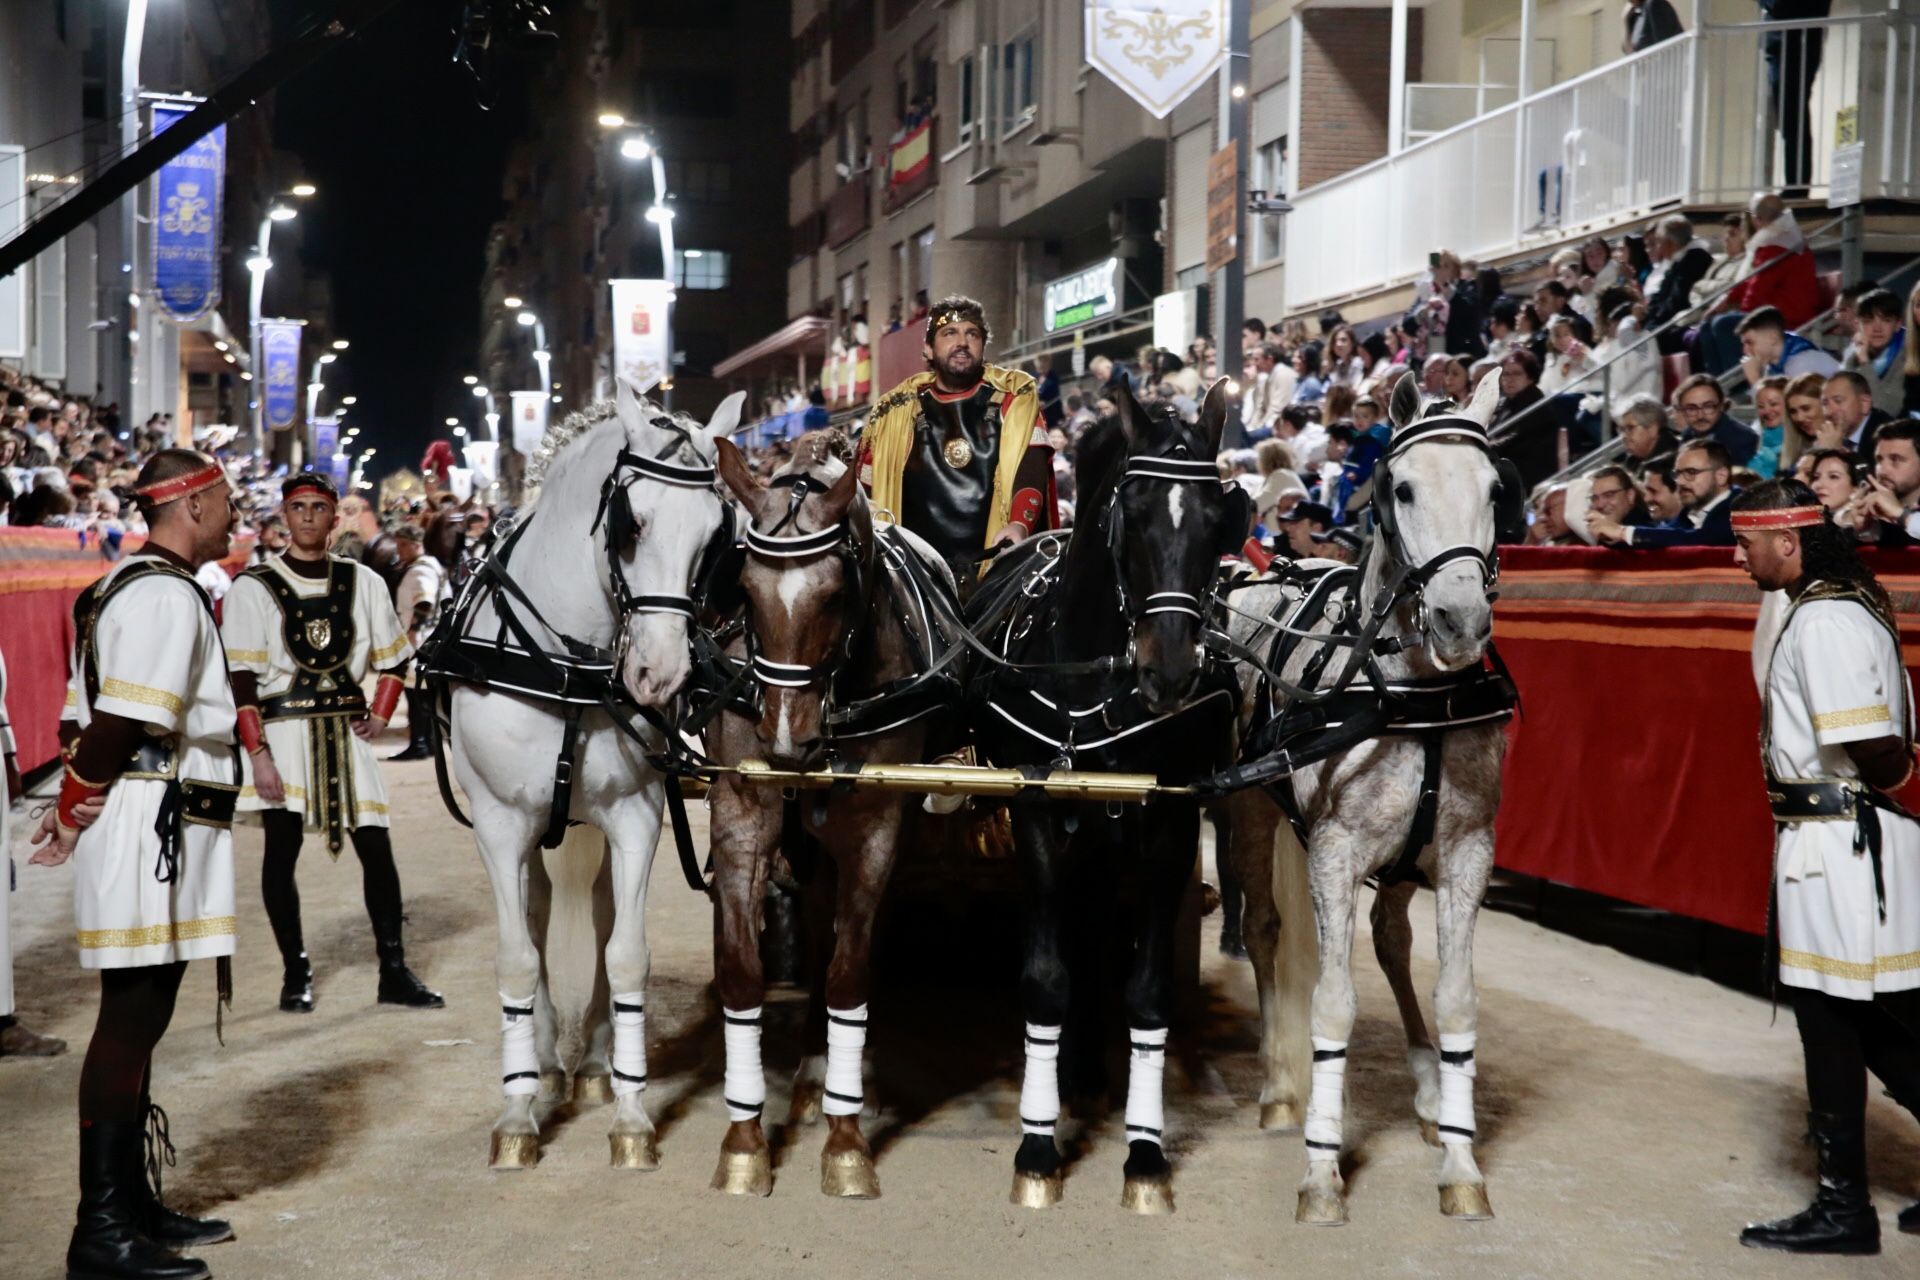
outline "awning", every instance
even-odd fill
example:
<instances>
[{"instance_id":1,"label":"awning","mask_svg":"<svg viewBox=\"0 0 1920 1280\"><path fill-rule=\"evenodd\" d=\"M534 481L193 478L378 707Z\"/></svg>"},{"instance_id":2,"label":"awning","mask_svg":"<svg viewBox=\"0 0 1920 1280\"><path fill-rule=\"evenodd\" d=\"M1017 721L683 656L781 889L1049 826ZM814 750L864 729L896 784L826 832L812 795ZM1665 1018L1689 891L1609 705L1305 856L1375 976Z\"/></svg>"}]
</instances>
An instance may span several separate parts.
<instances>
[{"instance_id":1,"label":"awning","mask_svg":"<svg viewBox=\"0 0 1920 1280\"><path fill-rule=\"evenodd\" d=\"M793 362L801 356L823 361L827 353L831 322L825 317L807 316L793 321L770 336L717 363L711 372L714 378L768 376L788 373L796 367Z\"/></svg>"}]
</instances>

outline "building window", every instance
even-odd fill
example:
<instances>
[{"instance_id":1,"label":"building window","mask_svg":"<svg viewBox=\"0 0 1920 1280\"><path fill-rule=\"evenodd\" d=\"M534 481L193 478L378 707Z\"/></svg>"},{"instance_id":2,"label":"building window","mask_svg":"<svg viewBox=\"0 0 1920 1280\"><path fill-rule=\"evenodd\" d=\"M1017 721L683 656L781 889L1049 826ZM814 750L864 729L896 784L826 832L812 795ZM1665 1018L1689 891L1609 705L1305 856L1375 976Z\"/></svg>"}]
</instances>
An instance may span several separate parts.
<instances>
[{"instance_id":1,"label":"building window","mask_svg":"<svg viewBox=\"0 0 1920 1280\"><path fill-rule=\"evenodd\" d=\"M1002 47L1002 136L1008 136L1032 122L1037 110L1034 61L1034 37L1030 33L1015 39Z\"/></svg>"},{"instance_id":2,"label":"building window","mask_svg":"<svg viewBox=\"0 0 1920 1280\"><path fill-rule=\"evenodd\" d=\"M675 251L676 268L675 279L678 287L693 290L714 290L727 288L730 283L730 254L717 250L685 249Z\"/></svg>"},{"instance_id":3,"label":"building window","mask_svg":"<svg viewBox=\"0 0 1920 1280\"><path fill-rule=\"evenodd\" d=\"M934 229L929 227L913 237L913 260L910 276L911 289L909 314L913 314L926 304L930 296L933 258Z\"/></svg>"},{"instance_id":4,"label":"building window","mask_svg":"<svg viewBox=\"0 0 1920 1280\"><path fill-rule=\"evenodd\" d=\"M965 146L973 140L975 124L980 114L976 91L977 82L975 58L971 53L961 59L958 65L960 115L957 127L956 146Z\"/></svg>"},{"instance_id":5,"label":"building window","mask_svg":"<svg viewBox=\"0 0 1920 1280\"><path fill-rule=\"evenodd\" d=\"M1256 147L1253 152L1251 181L1248 185L1250 191L1264 191L1269 199L1285 197L1289 189L1288 158L1288 139L1283 136ZM1276 214L1251 214L1252 265L1257 266L1276 261L1284 257L1285 235L1285 216Z\"/></svg>"},{"instance_id":6,"label":"building window","mask_svg":"<svg viewBox=\"0 0 1920 1280\"><path fill-rule=\"evenodd\" d=\"M836 170L843 185L870 168L870 140L867 123L868 95L862 94L852 109L841 116L837 133L837 159Z\"/></svg>"}]
</instances>

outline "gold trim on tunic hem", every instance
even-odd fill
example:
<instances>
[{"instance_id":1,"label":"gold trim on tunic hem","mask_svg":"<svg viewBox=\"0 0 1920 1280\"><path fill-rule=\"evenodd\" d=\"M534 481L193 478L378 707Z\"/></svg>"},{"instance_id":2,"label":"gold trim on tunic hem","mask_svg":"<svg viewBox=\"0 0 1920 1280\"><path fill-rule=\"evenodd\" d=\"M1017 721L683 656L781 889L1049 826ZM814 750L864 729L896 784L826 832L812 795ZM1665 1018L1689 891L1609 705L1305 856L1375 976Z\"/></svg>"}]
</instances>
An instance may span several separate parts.
<instances>
[{"instance_id":1,"label":"gold trim on tunic hem","mask_svg":"<svg viewBox=\"0 0 1920 1280\"><path fill-rule=\"evenodd\" d=\"M1864 982L1871 981L1877 974L1898 973L1920 969L1920 951L1888 956L1879 956L1871 963L1842 961L1810 953L1782 948L1779 954L1781 967L1807 970L1831 977Z\"/></svg>"},{"instance_id":2,"label":"gold trim on tunic hem","mask_svg":"<svg viewBox=\"0 0 1920 1280\"><path fill-rule=\"evenodd\" d=\"M110 698L145 705L160 707L177 714L186 708L184 699L171 691L149 687L110 677L101 681L100 698L104 700Z\"/></svg>"},{"instance_id":3,"label":"gold trim on tunic hem","mask_svg":"<svg viewBox=\"0 0 1920 1280\"><path fill-rule=\"evenodd\" d=\"M395 640L392 644L386 647L369 653L368 657L371 664L377 664L388 660L402 651L409 642L404 635Z\"/></svg>"},{"instance_id":4,"label":"gold trim on tunic hem","mask_svg":"<svg viewBox=\"0 0 1920 1280\"><path fill-rule=\"evenodd\" d=\"M1830 712L1817 713L1812 717L1816 731L1854 727L1891 721L1890 709L1885 705L1875 705Z\"/></svg>"},{"instance_id":5,"label":"gold trim on tunic hem","mask_svg":"<svg viewBox=\"0 0 1920 1280\"><path fill-rule=\"evenodd\" d=\"M267 650L246 650L227 648L224 653L229 662L251 662L264 664L268 662L270 656Z\"/></svg>"},{"instance_id":6,"label":"gold trim on tunic hem","mask_svg":"<svg viewBox=\"0 0 1920 1280\"><path fill-rule=\"evenodd\" d=\"M141 928L121 929L76 930L76 939L81 949L133 948L233 935L237 932L237 916L224 916L158 924Z\"/></svg>"}]
</instances>

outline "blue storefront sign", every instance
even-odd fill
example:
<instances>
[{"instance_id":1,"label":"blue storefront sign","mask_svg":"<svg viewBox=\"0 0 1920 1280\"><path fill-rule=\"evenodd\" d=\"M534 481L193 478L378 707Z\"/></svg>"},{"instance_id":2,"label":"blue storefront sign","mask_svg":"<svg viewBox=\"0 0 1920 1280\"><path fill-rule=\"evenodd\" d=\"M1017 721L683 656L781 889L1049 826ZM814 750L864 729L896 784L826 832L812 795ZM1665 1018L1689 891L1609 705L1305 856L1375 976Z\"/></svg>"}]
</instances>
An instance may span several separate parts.
<instances>
[{"instance_id":1,"label":"blue storefront sign","mask_svg":"<svg viewBox=\"0 0 1920 1280\"><path fill-rule=\"evenodd\" d=\"M262 370L264 413L267 428L274 430L286 430L293 426L298 417L300 385L299 366L301 322L275 319L261 321Z\"/></svg>"},{"instance_id":2,"label":"blue storefront sign","mask_svg":"<svg viewBox=\"0 0 1920 1280\"><path fill-rule=\"evenodd\" d=\"M224 124L207 133L162 167L156 176L152 229L153 256L152 273L154 298L162 314L180 323L195 321L210 312L220 300L220 247L226 132ZM152 130L157 135L192 111L193 103L158 103L153 107Z\"/></svg>"}]
</instances>

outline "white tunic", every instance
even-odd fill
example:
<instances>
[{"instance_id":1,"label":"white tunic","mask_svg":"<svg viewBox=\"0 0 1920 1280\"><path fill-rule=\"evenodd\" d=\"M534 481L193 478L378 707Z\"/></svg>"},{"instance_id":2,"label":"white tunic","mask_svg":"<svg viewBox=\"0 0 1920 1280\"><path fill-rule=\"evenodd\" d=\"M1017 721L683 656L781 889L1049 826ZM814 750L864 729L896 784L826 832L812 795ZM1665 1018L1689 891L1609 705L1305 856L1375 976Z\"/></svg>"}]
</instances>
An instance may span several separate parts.
<instances>
[{"instance_id":1,"label":"white tunic","mask_svg":"<svg viewBox=\"0 0 1920 1280\"><path fill-rule=\"evenodd\" d=\"M1781 983L1854 999L1871 999L1874 992L1920 987L1920 824L1880 810L1887 913L1880 922L1870 858L1854 847L1856 827L1852 821L1811 821L1779 827L1775 876ZM1842 744L1907 733L1911 698L1899 650L1886 630L1860 605L1843 599L1802 605L1789 617L1765 679L1770 706L1770 771L1779 781L1855 779L1859 772Z\"/></svg>"},{"instance_id":2,"label":"white tunic","mask_svg":"<svg viewBox=\"0 0 1920 1280\"><path fill-rule=\"evenodd\" d=\"M226 660L233 669L253 672L261 700L286 694L292 687L297 666L285 643L282 610L270 589L243 574L227 594L222 623ZM394 669L409 659L414 651L402 631L382 579L366 566L335 558L331 572L355 575L352 621L354 636L346 673L353 682L364 684L370 672ZM265 737L285 786L286 804L269 804L261 799L253 786L251 760L246 760L246 777L238 807L243 814L295 805L304 811L306 830L319 831L323 824L306 719L281 719L265 724ZM343 735L352 784L350 797L342 796L347 828L390 825L389 798L371 745L348 732ZM323 597L329 589L329 578L308 578L285 567L283 556L269 557L267 570L280 576L303 598Z\"/></svg>"},{"instance_id":3,"label":"white tunic","mask_svg":"<svg viewBox=\"0 0 1920 1280\"><path fill-rule=\"evenodd\" d=\"M158 778L122 778L112 783L100 819L80 833L73 859L77 942L84 968L137 967L233 954L236 928L231 832L191 821L182 823L177 876L167 884L155 876L161 843L155 825L168 784ZM109 598L94 629L100 697L88 702L77 645L70 657L69 707L64 717L85 728L98 711L146 723L153 736L175 738L178 778L233 785L235 778L235 708L219 633L197 586L173 574L151 574ZM108 570L107 582L148 557L134 554Z\"/></svg>"}]
</instances>

